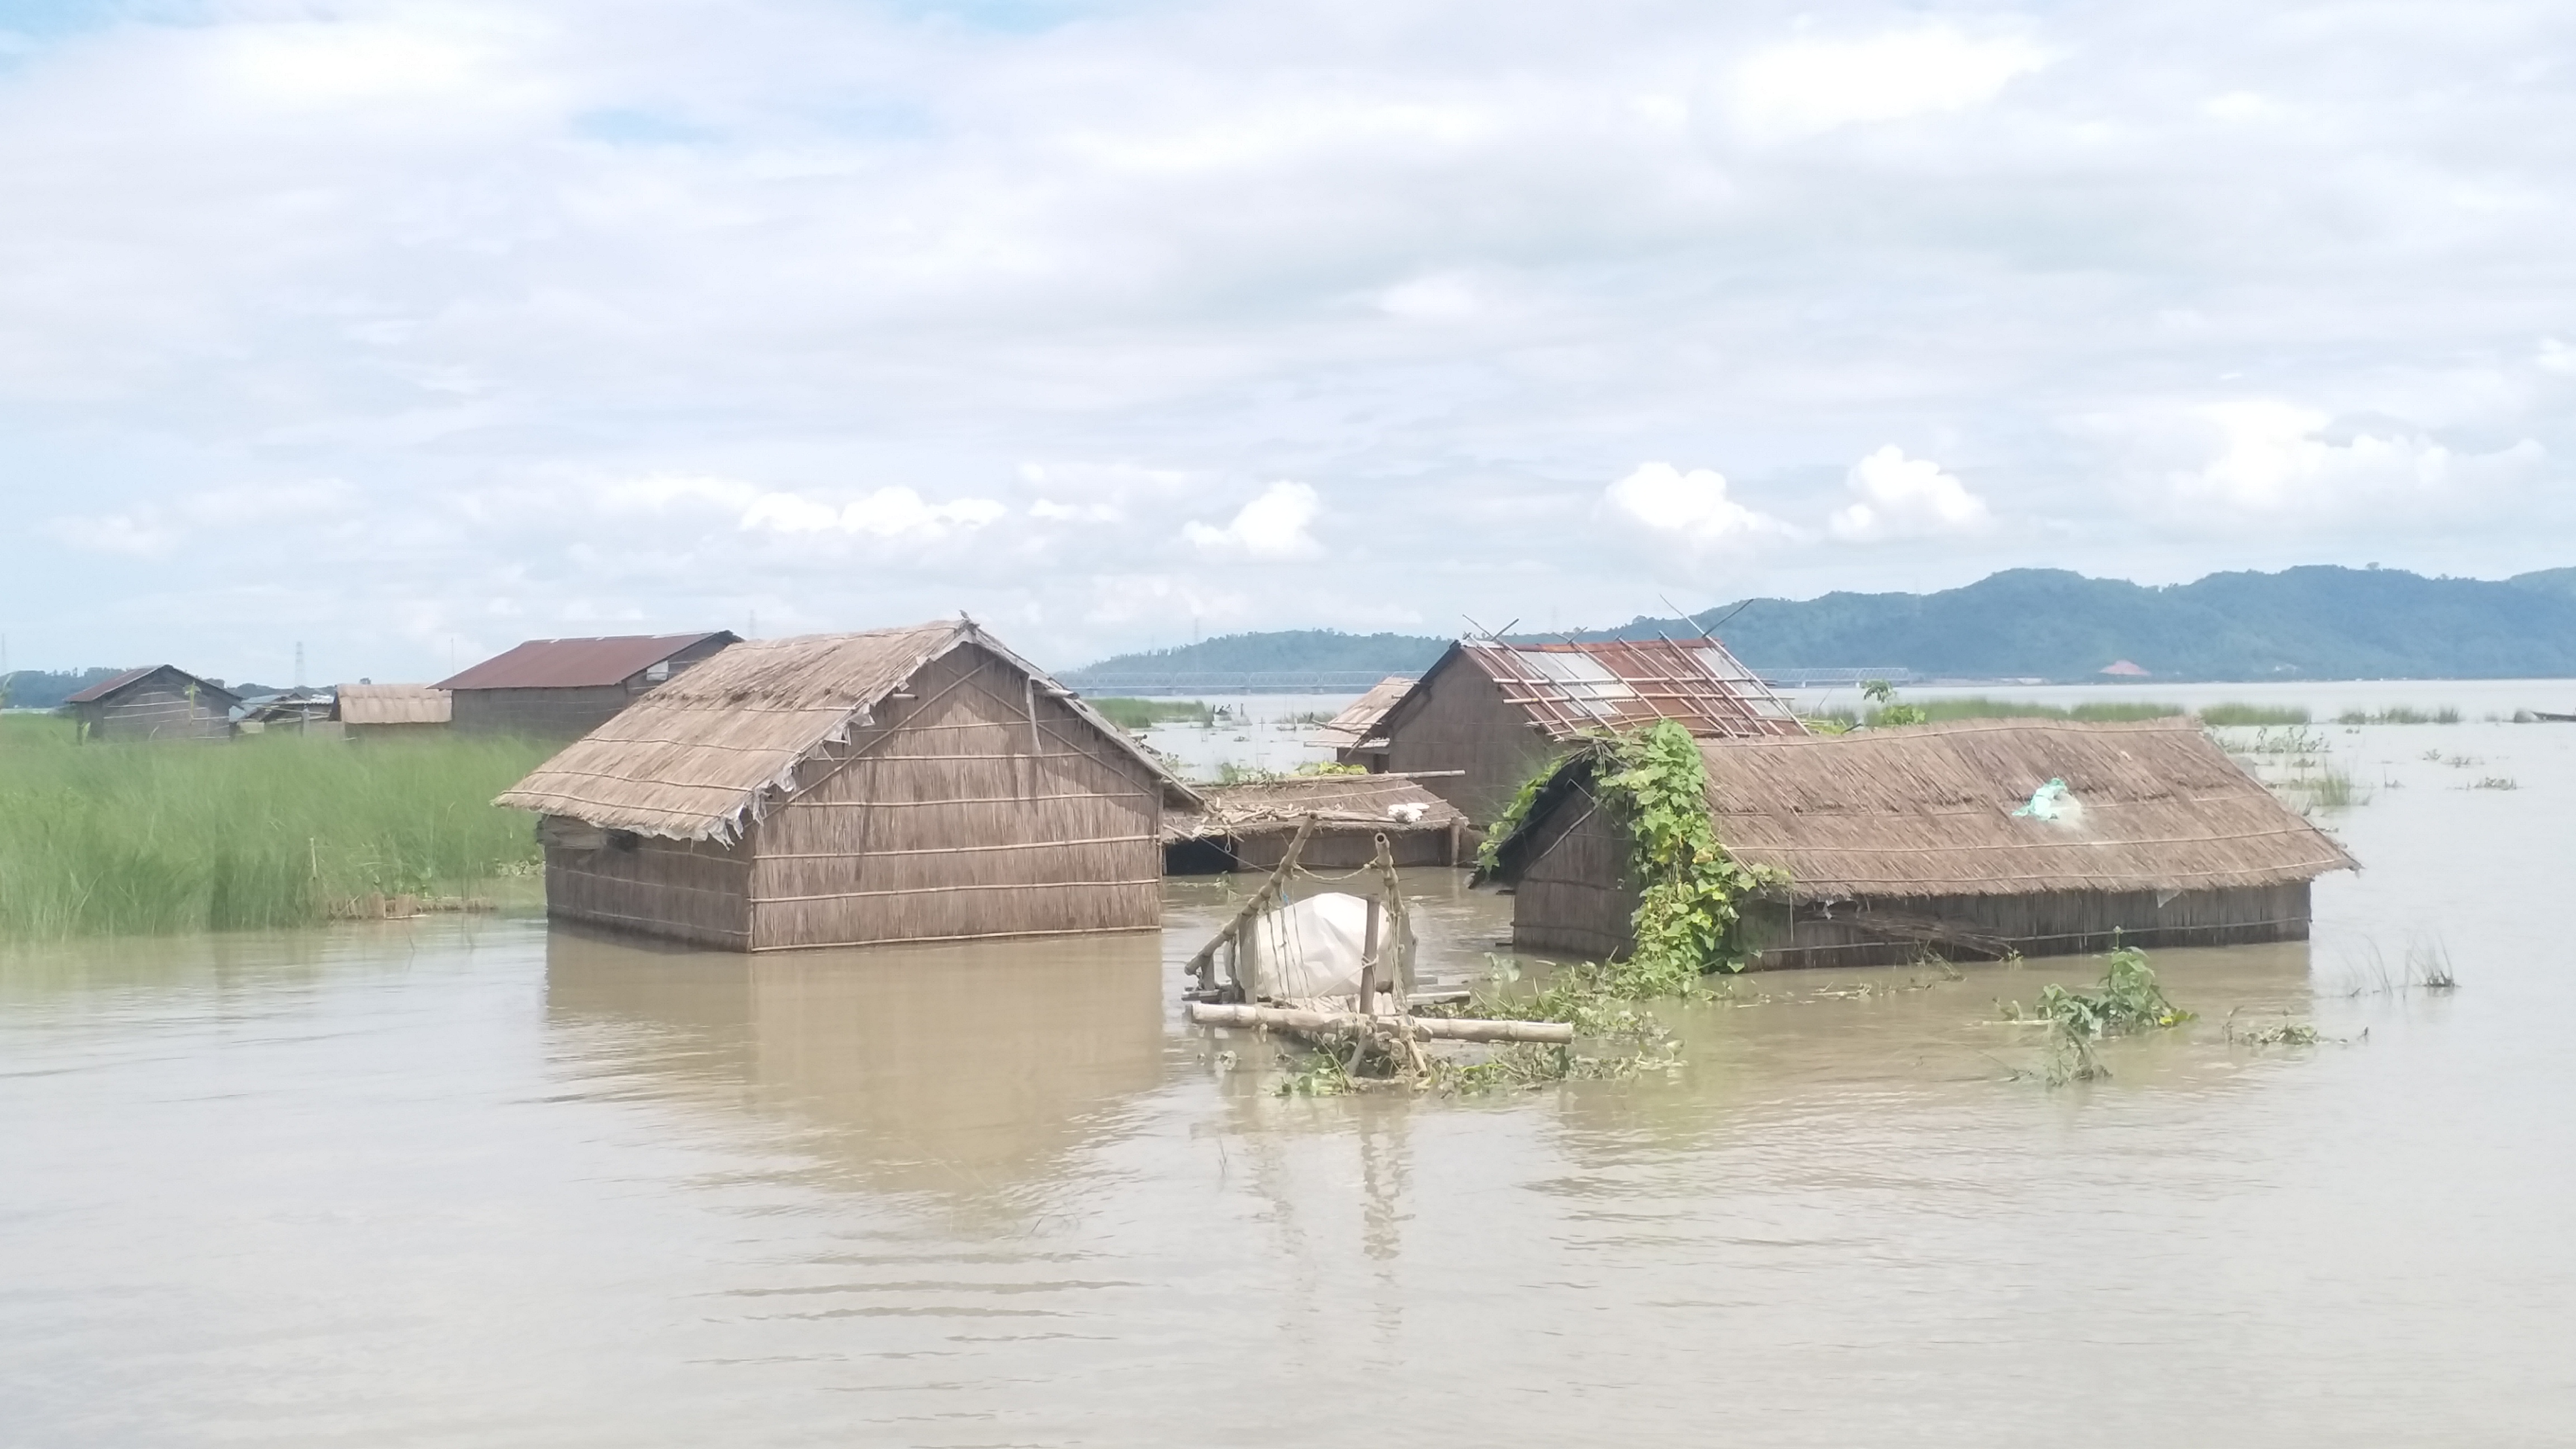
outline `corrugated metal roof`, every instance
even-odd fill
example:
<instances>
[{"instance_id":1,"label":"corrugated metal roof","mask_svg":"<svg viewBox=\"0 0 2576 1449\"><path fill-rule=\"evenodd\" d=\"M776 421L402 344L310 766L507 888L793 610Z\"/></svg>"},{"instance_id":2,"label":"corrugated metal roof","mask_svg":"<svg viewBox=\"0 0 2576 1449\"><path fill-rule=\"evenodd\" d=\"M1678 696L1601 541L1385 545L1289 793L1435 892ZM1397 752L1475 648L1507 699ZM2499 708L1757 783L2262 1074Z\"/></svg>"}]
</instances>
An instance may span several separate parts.
<instances>
[{"instance_id":1,"label":"corrugated metal roof","mask_svg":"<svg viewBox=\"0 0 2576 1449\"><path fill-rule=\"evenodd\" d=\"M238 696L221 686L172 666L155 665L132 669L66 696L65 704L76 704L97 702L162 670L168 670L198 685L201 690L238 702Z\"/></svg>"},{"instance_id":2,"label":"corrugated metal roof","mask_svg":"<svg viewBox=\"0 0 2576 1449\"><path fill-rule=\"evenodd\" d=\"M613 685L701 642L720 637L731 643L739 640L727 630L686 634L531 640L434 685L440 689L577 688Z\"/></svg>"},{"instance_id":3,"label":"corrugated metal roof","mask_svg":"<svg viewBox=\"0 0 2576 1449\"><path fill-rule=\"evenodd\" d=\"M1518 705L1555 738L1568 739L1605 728L1627 728L1669 718L1703 737L1794 736L1807 732L1790 707L1715 641L1595 641L1520 645L1478 638L1461 642L1460 649Z\"/></svg>"},{"instance_id":4,"label":"corrugated metal roof","mask_svg":"<svg viewBox=\"0 0 2576 1449\"><path fill-rule=\"evenodd\" d=\"M1355 745L1364 741L1390 708L1410 690L1416 681L1413 676L1389 676L1382 679L1317 730L1322 743L1343 746Z\"/></svg>"}]
</instances>

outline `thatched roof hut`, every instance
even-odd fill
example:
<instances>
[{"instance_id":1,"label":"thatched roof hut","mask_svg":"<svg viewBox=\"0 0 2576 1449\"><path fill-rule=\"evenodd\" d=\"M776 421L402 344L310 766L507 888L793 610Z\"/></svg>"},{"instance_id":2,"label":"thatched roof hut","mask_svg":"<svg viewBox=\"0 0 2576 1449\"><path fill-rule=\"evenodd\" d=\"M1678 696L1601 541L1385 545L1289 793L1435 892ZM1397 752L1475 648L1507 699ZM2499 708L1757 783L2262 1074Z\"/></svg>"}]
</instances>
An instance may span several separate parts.
<instances>
[{"instance_id":1,"label":"thatched roof hut","mask_svg":"<svg viewBox=\"0 0 2576 1449\"><path fill-rule=\"evenodd\" d=\"M1381 680L1316 730L1317 743L1334 748L1337 762L1345 764L1366 764L1369 760L1361 747L1374 738L1378 725L1384 716L1416 683L1413 676L1389 676Z\"/></svg>"},{"instance_id":2,"label":"thatched roof hut","mask_svg":"<svg viewBox=\"0 0 2576 1449\"><path fill-rule=\"evenodd\" d=\"M740 950L1152 928L1160 923L1160 815L1166 803L1193 809L1199 797L1115 727L967 619L870 632L738 643L666 683L541 766L496 803L541 812L551 914Z\"/></svg>"},{"instance_id":3,"label":"thatched roof hut","mask_svg":"<svg viewBox=\"0 0 2576 1449\"><path fill-rule=\"evenodd\" d=\"M1202 808L1167 812L1163 825L1166 871L1175 875L1275 868L1302 822L1311 815L1319 821L1300 858L1303 864L1345 870L1372 860L1376 836L1386 835L1397 866L1463 864L1465 815L1417 782L1400 776L1336 774L1200 787Z\"/></svg>"},{"instance_id":4,"label":"thatched roof hut","mask_svg":"<svg viewBox=\"0 0 2576 1449\"><path fill-rule=\"evenodd\" d=\"M1757 966L1901 962L1928 948L1961 954L2067 954L2128 945L2205 945L2306 937L2312 879L2356 864L2329 836L2283 804L2186 720L2121 724L2002 719L1818 736L1702 741L1716 836L1737 860L1783 873L1787 882L1746 923ZM1593 759L1578 756L1556 774L1512 837L1498 845L1498 874L1515 884L1515 938L1530 949L1596 956L1627 949L1636 897L1626 832L1592 793Z\"/></svg>"},{"instance_id":5,"label":"thatched roof hut","mask_svg":"<svg viewBox=\"0 0 2576 1449\"><path fill-rule=\"evenodd\" d=\"M1670 719L1702 737L1793 737L1806 731L1793 711L1715 640L1519 643L1479 637L1457 642L1382 716L1371 736L1354 748L1353 758L1383 772L1415 775L1482 825L1492 822L1529 777L1585 736Z\"/></svg>"},{"instance_id":6,"label":"thatched roof hut","mask_svg":"<svg viewBox=\"0 0 2576 1449\"><path fill-rule=\"evenodd\" d=\"M573 739L590 732L651 690L739 641L729 630L655 636L622 636L529 640L434 685L452 696L451 723L459 733L515 733L534 738Z\"/></svg>"},{"instance_id":7,"label":"thatched roof hut","mask_svg":"<svg viewBox=\"0 0 2576 1449\"><path fill-rule=\"evenodd\" d=\"M449 690L426 684L380 684L361 682L337 687L337 717L346 733L354 735L410 735L444 730L451 722L453 702Z\"/></svg>"}]
</instances>

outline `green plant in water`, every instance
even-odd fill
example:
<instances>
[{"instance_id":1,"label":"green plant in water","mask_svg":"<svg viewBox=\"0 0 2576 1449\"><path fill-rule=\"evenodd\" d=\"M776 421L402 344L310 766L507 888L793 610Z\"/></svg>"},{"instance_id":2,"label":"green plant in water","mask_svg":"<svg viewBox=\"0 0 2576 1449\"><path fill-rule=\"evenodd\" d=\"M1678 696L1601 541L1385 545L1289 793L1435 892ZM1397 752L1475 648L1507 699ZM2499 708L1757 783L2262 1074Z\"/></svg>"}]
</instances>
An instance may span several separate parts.
<instances>
[{"instance_id":1,"label":"green plant in water","mask_svg":"<svg viewBox=\"0 0 2576 1449\"><path fill-rule=\"evenodd\" d=\"M2144 952L2134 947L2115 950L2107 958L2103 981L2095 993L2072 991L2055 983L2047 984L2026 1018L2047 1023L2049 1030L2049 1055L2044 1075L2051 1085L2109 1076L2095 1047L2102 1038L2173 1027L2193 1019L2194 1014L2174 1006L2157 983Z\"/></svg>"},{"instance_id":2,"label":"green plant in water","mask_svg":"<svg viewBox=\"0 0 2576 1449\"><path fill-rule=\"evenodd\" d=\"M1878 707L1871 713L1869 724L1882 727L1922 724L1930 722L1930 716L1921 706L1897 703L1895 687L1887 680L1875 679L1863 683L1862 690L1863 696Z\"/></svg>"}]
</instances>

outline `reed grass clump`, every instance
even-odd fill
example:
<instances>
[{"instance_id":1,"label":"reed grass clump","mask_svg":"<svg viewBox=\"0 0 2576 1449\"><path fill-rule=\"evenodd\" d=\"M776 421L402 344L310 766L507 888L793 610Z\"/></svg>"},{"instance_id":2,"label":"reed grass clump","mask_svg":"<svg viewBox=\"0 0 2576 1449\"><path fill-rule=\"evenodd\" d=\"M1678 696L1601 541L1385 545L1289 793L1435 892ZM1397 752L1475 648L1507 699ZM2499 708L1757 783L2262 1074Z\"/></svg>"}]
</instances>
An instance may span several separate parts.
<instances>
[{"instance_id":1,"label":"reed grass clump","mask_svg":"<svg viewBox=\"0 0 2576 1449\"><path fill-rule=\"evenodd\" d=\"M1875 728L1898 724L1931 723L1987 719L2048 719L2087 722L2129 722L2178 717L2188 713L2180 704L2149 701L2087 701L2065 706L1978 696L1886 703L1867 712L1858 722Z\"/></svg>"},{"instance_id":2,"label":"reed grass clump","mask_svg":"<svg viewBox=\"0 0 2576 1449\"><path fill-rule=\"evenodd\" d=\"M1135 733L1158 725L1175 723L1211 727L1217 722L1220 711L1202 701L1145 699L1113 696L1085 700L1089 705L1121 729Z\"/></svg>"},{"instance_id":3,"label":"reed grass clump","mask_svg":"<svg viewBox=\"0 0 2576 1449\"><path fill-rule=\"evenodd\" d=\"M2302 726L2311 722L2311 712L2304 707L2260 705L2240 702L2222 702L2201 708L2198 716L2206 727Z\"/></svg>"},{"instance_id":4,"label":"reed grass clump","mask_svg":"<svg viewBox=\"0 0 2576 1449\"><path fill-rule=\"evenodd\" d=\"M548 745L503 738L355 742L284 735L205 744L76 744L68 722L51 719L0 720L0 941L303 925L324 920L331 902L374 893L438 894L528 869L539 856L527 816L488 803L552 751Z\"/></svg>"},{"instance_id":5,"label":"reed grass clump","mask_svg":"<svg viewBox=\"0 0 2576 1449\"><path fill-rule=\"evenodd\" d=\"M2430 710L2400 705L2376 711L2354 709L2344 711L2337 716L2337 723L2343 725L2411 725L2460 723L2463 717L2459 708L2446 706Z\"/></svg>"}]
</instances>

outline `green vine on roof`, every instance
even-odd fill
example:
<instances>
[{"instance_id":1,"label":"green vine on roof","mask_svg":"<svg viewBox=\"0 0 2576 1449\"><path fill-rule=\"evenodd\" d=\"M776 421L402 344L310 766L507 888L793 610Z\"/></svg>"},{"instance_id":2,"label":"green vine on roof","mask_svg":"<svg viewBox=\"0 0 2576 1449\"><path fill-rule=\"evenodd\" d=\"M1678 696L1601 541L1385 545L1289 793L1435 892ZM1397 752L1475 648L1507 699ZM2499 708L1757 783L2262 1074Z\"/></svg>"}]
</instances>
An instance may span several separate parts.
<instances>
[{"instance_id":1,"label":"green vine on roof","mask_svg":"<svg viewBox=\"0 0 2576 1449\"><path fill-rule=\"evenodd\" d=\"M1710 969L1741 970L1746 960L1734 937L1744 898L1777 881L1777 873L1749 868L1732 858L1717 839L1708 802L1706 767L1698 743L1681 724L1663 719L1645 731L1616 738L1609 751L1615 767L1597 776L1596 790L1628 826L1632 841L1631 869L1641 892L1632 922L1635 939L1634 966L1684 985Z\"/></svg>"},{"instance_id":2,"label":"green vine on roof","mask_svg":"<svg viewBox=\"0 0 2576 1449\"><path fill-rule=\"evenodd\" d=\"M1628 966L1643 995L1682 994L1707 970L1741 971L1746 958L1735 936L1745 898L1784 879L1776 871L1747 867L1728 854L1716 836L1708 803L1706 766L1697 742L1681 724L1665 719L1640 732L1590 737L1579 748L1595 757L1593 791L1629 831L1631 846L1630 873L1641 893L1631 924L1636 945ZM1480 845L1479 866L1490 874L1500 846L1521 827L1541 792L1564 762L1552 761L1523 784Z\"/></svg>"}]
</instances>

